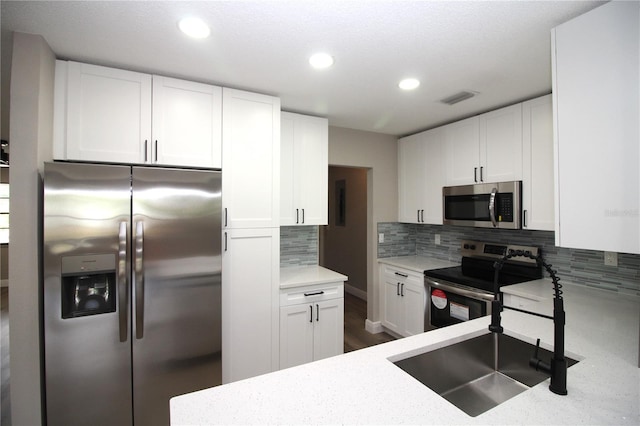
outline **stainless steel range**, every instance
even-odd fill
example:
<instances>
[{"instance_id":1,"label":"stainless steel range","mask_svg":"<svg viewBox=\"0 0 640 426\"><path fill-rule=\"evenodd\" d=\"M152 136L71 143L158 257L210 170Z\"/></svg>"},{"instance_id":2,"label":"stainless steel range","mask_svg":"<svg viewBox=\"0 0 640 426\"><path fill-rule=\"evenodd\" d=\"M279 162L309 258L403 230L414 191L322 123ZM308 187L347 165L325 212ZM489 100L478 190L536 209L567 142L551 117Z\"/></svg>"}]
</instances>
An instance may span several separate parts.
<instances>
[{"instance_id":1,"label":"stainless steel range","mask_svg":"<svg viewBox=\"0 0 640 426\"><path fill-rule=\"evenodd\" d=\"M462 256L461 265L452 267L424 271L426 293L425 330L429 330L455 324L491 314L491 302L493 298L494 262L502 258L508 250L529 250L535 257L540 253L540 249L536 247L472 241L465 240L461 242L461 252ZM499 282L501 286L515 284L542 278L542 268L536 264L534 259L521 257L506 261L500 273Z\"/></svg>"}]
</instances>

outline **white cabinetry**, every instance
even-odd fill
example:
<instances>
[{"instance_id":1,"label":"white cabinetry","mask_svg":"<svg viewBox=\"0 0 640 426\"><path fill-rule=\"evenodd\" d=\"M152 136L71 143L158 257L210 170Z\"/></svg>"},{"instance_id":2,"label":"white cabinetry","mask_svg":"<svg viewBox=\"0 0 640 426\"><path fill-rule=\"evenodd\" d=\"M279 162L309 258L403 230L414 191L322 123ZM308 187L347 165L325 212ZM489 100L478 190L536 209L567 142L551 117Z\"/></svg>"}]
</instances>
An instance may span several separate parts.
<instances>
[{"instance_id":1,"label":"white cabinetry","mask_svg":"<svg viewBox=\"0 0 640 426\"><path fill-rule=\"evenodd\" d=\"M54 159L151 164L221 168L221 88L198 83L75 62L56 61L56 76L54 124Z\"/></svg>"},{"instance_id":2,"label":"white cabinetry","mask_svg":"<svg viewBox=\"0 0 640 426\"><path fill-rule=\"evenodd\" d=\"M517 104L444 126L447 165L446 172L446 185L459 185L486 182L496 182L522 179L522 115L521 104Z\"/></svg>"},{"instance_id":3,"label":"white cabinetry","mask_svg":"<svg viewBox=\"0 0 640 426\"><path fill-rule=\"evenodd\" d=\"M280 369L286 368L344 353L344 295L342 282L335 282L294 288L280 291Z\"/></svg>"},{"instance_id":4,"label":"white cabinetry","mask_svg":"<svg viewBox=\"0 0 640 426\"><path fill-rule=\"evenodd\" d=\"M280 151L280 100L276 97L223 88L223 188L224 226L231 228L279 227Z\"/></svg>"},{"instance_id":5,"label":"white cabinetry","mask_svg":"<svg viewBox=\"0 0 640 426\"><path fill-rule=\"evenodd\" d=\"M279 363L278 301L279 281L279 228L262 228L260 229L232 229L224 232L222 267L222 365L223 383L227 383L277 370Z\"/></svg>"},{"instance_id":6,"label":"white cabinetry","mask_svg":"<svg viewBox=\"0 0 640 426\"><path fill-rule=\"evenodd\" d=\"M328 119L283 112L281 116L281 188L280 192L281 206L280 210L281 218L281 225L328 225Z\"/></svg>"},{"instance_id":7,"label":"white cabinetry","mask_svg":"<svg viewBox=\"0 0 640 426\"><path fill-rule=\"evenodd\" d=\"M555 123L556 221L556 246L630 253L640 253L640 143L640 128L638 124L640 113L640 2L610 2L557 27L552 32L553 53L552 62Z\"/></svg>"},{"instance_id":8,"label":"white cabinetry","mask_svg":"<svg viewBox=\"0 0 640 426\"><path fill-rule=\"evenodd\" d=\"M223 307L222 314L223 382L226 383L277 370L279 365L279 260L280 246L279 241L280 111L279 98L224 88L223 93L223 254L222 287Z\"/></svg>"},{"instance_id":9,"label":"white cabinetry","mask_svg":"<svg viewBox=\"0 0 640 426\"><path fill-rule=\"evenodd\" d=\"M424 332L425 295L424 284L424 279L421 274L401 268L394 267L386 264L380 264L380 274L383 284L382 307L382 325L389 330L401 336L408 336Z\"/></svg>"},{"instance_id":10,"label":"white cabinetry","mask_svg":"<svg viewBox=\"0 0 640 426\"><path fill-rule=\"evenodd\" d=\"M554 218L554 197L553 116L551 94L522 103L523 125L523 198L522 202L523 208L523 229L553 231L555 223Z\"/></svg>"},{"instance_id":11,"label":"white cabinetry","mask_svg":"<svg viewBox=\"0 0 640 426\"><path fill-rule=\"evenodd\" d=\"M444 170L442 166L442 147L444 132L440 129L436 129L399 139L398 146L399 222L416 223L442 224L442 187L444 183Z\"/></svg>"}]
</instances>

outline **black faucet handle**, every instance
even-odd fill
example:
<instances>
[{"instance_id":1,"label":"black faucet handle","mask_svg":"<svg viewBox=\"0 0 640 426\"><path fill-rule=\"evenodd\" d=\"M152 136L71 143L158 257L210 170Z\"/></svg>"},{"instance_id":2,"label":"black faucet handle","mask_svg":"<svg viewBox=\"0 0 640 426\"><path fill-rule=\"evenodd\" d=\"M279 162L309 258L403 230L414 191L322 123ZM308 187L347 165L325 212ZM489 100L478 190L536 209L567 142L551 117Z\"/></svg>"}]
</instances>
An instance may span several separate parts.
<instances>
[{"instance_id":1,"label":"black faucet handle","mask_svg":"<svg viewBox=\"0 0 640 426\"><path fill-rule=\"evenodd\" d=\"M540 339L538 337L536 344L533 357L530 358L529 365L537 371L541 371L550 374L551 372L551 368L550 364L543 361L539 358Z\"/></svg>"}]
</instances>

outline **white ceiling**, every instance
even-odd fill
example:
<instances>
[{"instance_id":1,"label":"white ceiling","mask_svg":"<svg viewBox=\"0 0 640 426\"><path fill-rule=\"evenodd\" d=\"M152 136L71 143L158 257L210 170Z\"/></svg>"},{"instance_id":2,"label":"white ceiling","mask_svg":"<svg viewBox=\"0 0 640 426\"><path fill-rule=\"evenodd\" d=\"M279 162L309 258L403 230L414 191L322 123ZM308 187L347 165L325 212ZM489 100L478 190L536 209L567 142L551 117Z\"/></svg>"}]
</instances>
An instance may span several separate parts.
<instances>
[{"instance_id":1,"label":"white ceiling","mask_svg":"<svg viewBox=\"0 0 640 426\"><path fill-rule=\"evenodd\" d=\"M550 92L551 88L550 29L601 4L593 1L472 1L289 1L124 1L38 2L1 0L3 99L6 93L12 30L42 35L59 58L165 75L280 96L284 110L328 117L330 125L395 135L405 135ZM187 15L199 16L211 26L212 34L205 40L191 40L177 30L177 20ZM335 66L319 72L311 69L306 60L315 51L327 51L335 57ZM462 90L480 92L476 97L453 106L442 105L439 100ZM408 76L419 78L423 84L414 92L403 92L396 87L399 80Z\"/></svg>"}]
</instances>

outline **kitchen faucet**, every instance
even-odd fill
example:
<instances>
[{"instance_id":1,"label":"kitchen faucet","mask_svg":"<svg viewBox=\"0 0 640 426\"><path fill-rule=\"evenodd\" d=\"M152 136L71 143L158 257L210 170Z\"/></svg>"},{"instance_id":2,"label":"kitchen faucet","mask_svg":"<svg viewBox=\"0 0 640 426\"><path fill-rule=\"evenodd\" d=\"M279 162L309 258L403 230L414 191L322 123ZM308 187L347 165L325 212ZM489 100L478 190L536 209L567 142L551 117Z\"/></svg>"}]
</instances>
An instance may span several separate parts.
<instances>
[{"instance_id":1,"label":"kitchen faucet","mask_svg":"<svg viewBox=\"0 0 640 426\"><path fill-rule=\"evenodd\" d=\"M492 303L492 316L489 330L494 333L503 333L503 328L501 324L501 313L502 307L554 320L554 348L553 355L549 363L538 358L540 339L537 340L534 356L529 360L529 365L537 371L541 371L550 375L551 379L549 389L553 392L560 395L567 395L566 381L567 373L567 362L564 356L564 335L565 315L560 280L555 271L543 259L541 254L535 256L530 251L516 250L509 250L499 261L494 262L494 299ZM549 274L554 286L554 309L552 317L520 309L504 306L500 297L500 288L498 280L499 274L505 261L511 258L521 256L536 260L537 264L543 266Z\"/></svg>"}]
</instances>

